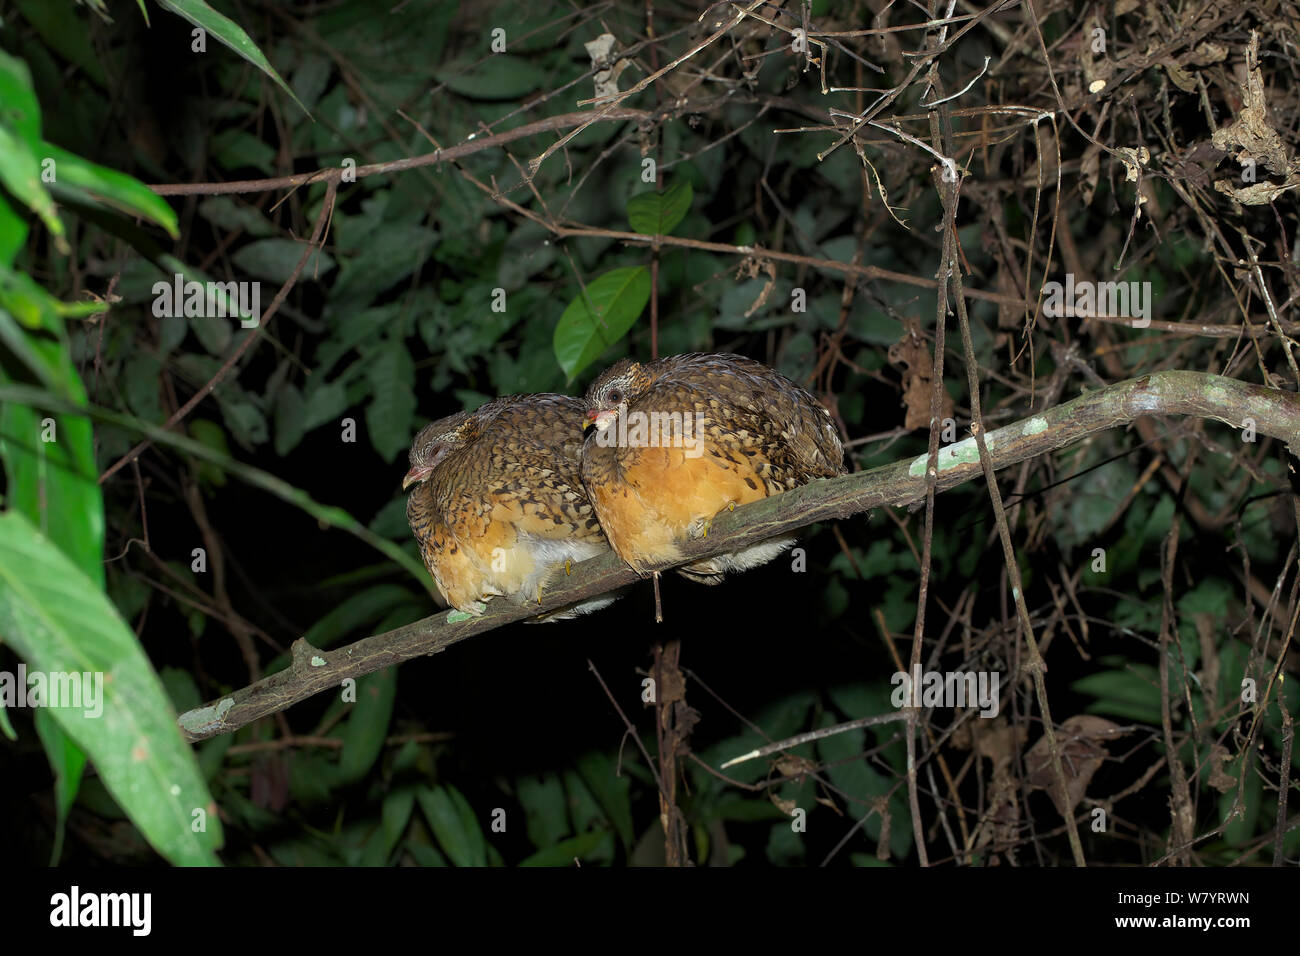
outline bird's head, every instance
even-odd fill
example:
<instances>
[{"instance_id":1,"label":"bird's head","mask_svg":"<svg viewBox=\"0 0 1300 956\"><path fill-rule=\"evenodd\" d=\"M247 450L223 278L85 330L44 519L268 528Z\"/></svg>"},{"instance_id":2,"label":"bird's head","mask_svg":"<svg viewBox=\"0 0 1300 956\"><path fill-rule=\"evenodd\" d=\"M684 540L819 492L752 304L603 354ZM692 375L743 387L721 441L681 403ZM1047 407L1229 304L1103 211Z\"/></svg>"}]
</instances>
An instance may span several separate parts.
<instances>
[{"instance_id":1,"label":"bird's head","mask_svg":"<svg viewBox=\"0 0 1300 956\"><path fill-rule=\"evenodd\" d=\"M409 452L409 469L403 480L403 490L427 480L441 460L453 449L462 445L468 440L472 413L462 412L429 423L416 436Z\"/></svg>"},{"instance_id":2,"label":"bird's head","mask_svg":"<svg viewBox=\"0 0 1300 956\"><path fill-rule=\"evenodd\" d=\"M629 359L623 359L604 371L593 381L585 396L586 409L583 424L584 430L594 427L598 432L602 432L616 420L621 408L625 408L637 400L650 386L652 379L645 366Z\"/></svg>"}]
</instances>

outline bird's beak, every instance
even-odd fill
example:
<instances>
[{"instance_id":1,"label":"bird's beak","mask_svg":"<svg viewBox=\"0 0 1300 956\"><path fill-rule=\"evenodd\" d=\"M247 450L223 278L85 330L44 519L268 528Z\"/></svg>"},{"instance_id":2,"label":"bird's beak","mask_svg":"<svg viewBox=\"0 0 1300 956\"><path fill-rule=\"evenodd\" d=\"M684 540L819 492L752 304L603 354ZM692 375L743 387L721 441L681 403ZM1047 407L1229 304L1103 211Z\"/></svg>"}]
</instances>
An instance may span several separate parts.
<instances>
[{"instance_id":1,"label":"bird's beak","mask_svg":"<svg viewBox=\"0 0 1300 956\"><path fill-rule=\"evenodd\" d=\"M598 410L594 409L587 412L583 426L584 432L593 427L602 432L618 417L619 409L612 409Z\"/></svg>"},{"instance_id":2,"label":"bird's beak","mask_svg":"<svg viewBox=\"0 0 1300 956\"><path fill-rule=\"evenodd\" d=\"M403 479L402 490L406 491L412 484L416 484L422 482L428 478L432 471L432 467L428 466L418 466L410 469Z\"/></svg>"}]
</instances>

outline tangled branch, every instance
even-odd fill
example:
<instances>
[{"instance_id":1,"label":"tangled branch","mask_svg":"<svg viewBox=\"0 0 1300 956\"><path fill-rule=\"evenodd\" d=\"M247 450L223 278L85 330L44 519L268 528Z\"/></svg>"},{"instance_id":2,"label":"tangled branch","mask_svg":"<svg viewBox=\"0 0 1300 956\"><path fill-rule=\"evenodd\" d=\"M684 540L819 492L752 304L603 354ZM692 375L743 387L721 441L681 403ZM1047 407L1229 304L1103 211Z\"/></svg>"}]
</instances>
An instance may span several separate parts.
<instances>
[{"instance_id":1,"label":"tangled branch","mask_svg":"<svg viewBox=\"0 0 1300 956\"><path fill-rule=\"evenodd\" d=\"M633 583L639 577L611 552L576 565L564 584L523 607L495 600L480 617L444 612L326 653L300 639L294 642L290 667L181 715L178 721L187 740L198 741L232 731L350 680L419 656L436 654L458 642ZM1163 371L1117 383L986 434L986 444L997 470L1076 443L1087 437L1149 415L1183 415L1218 419L1232 427L1284 441L1293 456L1300 456L1300 395L1198 372ZM936 490L944 491L982 475L976 443L970 438L939 449L936 463L924 455L867 471L813 483L721 514L711 525L708 537L683 543L680 565L750 545L823 521L847 518L885 505L905 506L925 499L927 467L937 469Z\"/></svg>"}]
</instances>

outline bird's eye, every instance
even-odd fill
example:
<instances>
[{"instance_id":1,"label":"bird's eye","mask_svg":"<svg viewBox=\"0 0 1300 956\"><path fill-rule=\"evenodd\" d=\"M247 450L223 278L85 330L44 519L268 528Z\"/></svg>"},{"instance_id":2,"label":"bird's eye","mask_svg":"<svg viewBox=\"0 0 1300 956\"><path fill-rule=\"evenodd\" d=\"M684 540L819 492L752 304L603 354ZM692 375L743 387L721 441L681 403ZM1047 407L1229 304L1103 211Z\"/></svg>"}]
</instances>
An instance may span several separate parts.
<instances>
[{"instance_id":1,"label":"bird's eye","mask_svg":"<svg viewBox=\"0 0 1300 956\"><path fill-rule=\"evenodd\" d=\"M607 393L610 402L617 404L621 402L623 398L622 392L617 389L612 389Z\"/></svg>"}]
</instances>

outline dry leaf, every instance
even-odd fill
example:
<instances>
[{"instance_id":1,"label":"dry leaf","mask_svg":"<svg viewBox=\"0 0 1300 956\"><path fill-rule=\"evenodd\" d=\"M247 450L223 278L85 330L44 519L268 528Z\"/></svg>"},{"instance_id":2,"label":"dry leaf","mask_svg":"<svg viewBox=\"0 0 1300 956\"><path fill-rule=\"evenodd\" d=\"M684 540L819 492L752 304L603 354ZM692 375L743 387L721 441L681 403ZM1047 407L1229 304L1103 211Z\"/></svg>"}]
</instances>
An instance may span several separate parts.
<instances>
[{"instance_id":1,"label":"dry leaf","mask_svg":"<svg viewBox=\"0 0 1300 956\"><path fill-rule=\"evenodd\" d=\"M1047 790L1062 817L1071 813L1084 796L1091 778L1108 754L1102 742L1127 734L1117 724L1099 716L1083 714L1070 717L1057 729L1056 736L1067 793L1067 805L1062 806L1053 770L1046 736L1040 738L1026 754L1027 782L1031 788Z\"/></svg>"}]
</instances>

